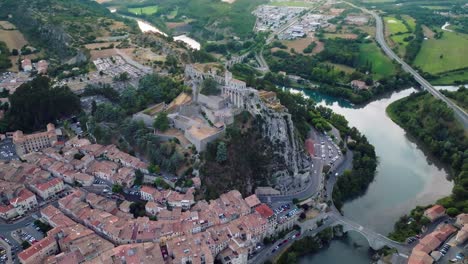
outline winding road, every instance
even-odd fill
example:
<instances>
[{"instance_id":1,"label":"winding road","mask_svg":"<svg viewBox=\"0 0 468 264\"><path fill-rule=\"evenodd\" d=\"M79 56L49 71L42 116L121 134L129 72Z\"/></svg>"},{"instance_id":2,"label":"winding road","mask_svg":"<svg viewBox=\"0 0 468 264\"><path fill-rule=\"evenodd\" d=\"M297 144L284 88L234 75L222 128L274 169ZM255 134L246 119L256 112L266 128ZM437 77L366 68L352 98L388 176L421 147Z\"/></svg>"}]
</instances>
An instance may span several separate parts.
<instances>
[{"instance_id":1,"label":"winding road","mask_svg":"<svg viewBox=\"0 0 468 264\"><path fill-rule=\"evenodd\" d=\"M460 107L446 97L440 92L436 89L415 70L396 54L387 44L385 40L383 23L381 17L376 13L348 2L344 2L351 6L359 9L366 13L371 14L374 18L376 22L376 40L386 55L390 58L398 62L402 66L403 70L411 74L414 78L421 86L435 97L441 100L447 104L454 112L456 118L461 122L465 129L468 129L468 115L465 110Z\"/></svg>"}]
</instances>

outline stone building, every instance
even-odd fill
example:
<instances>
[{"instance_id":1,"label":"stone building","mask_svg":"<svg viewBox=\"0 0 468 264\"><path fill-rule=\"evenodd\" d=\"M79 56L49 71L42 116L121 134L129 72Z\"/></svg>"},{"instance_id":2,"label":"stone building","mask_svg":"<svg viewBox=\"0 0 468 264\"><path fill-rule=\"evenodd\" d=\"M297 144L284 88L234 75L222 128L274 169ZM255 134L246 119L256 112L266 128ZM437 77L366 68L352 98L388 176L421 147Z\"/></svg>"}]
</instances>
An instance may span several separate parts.
<instances>
[{"instance_id":1,"label":"stone building","mask_svg":"<svg viewBox=\"0 0 468 264\"><path fill-rule=\"evenodd\" d=\"M17 154L21 156L28 153L36 151L53 146L57 141L57 134L55 126L50 123L47 126L47 131L26 135L21 131L19 130L13 133L13 142L15 146Z\"/></svg>"}]
</instances>

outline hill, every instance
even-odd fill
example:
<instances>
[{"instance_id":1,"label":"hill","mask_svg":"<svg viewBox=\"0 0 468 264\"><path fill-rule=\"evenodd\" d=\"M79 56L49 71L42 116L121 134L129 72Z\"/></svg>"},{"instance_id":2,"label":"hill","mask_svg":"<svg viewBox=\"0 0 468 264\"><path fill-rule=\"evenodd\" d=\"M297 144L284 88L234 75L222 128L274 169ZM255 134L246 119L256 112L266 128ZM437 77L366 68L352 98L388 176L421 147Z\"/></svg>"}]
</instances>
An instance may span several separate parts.
<instances>
[{"instance_id":1,"label":"hill","mask_svg":"<svg viewBox=\"0 0 468 264\"><path fill-rule=\"evenodd\" d=\"M116 37L125 35L136 28L132 26L132 22L110 13L106 8L93 1L87 0L77 0L73 1L61 0L37 0L33 1L23 0L5 0L0 2L0 16L1 20L7 20L15 25L26 37L35 46L46 49L50 54L62 59L69 58L77 54L83 45L87 43L100 41L106 38Z\"/></svg>"}]
</instances>

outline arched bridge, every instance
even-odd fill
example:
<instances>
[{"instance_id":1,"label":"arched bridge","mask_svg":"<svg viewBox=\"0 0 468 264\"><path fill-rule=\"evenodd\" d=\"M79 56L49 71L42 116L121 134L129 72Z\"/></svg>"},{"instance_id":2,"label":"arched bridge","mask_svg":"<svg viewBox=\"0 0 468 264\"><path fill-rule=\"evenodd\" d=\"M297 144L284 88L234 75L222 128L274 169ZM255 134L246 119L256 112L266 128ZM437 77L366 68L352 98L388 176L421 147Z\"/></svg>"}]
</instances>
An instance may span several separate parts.
<instances>
[{"instance_id":1,"label":"arched bridge","mask_svg":"<svg viewBox=\"0 0 468 264\"><path fill-rule=\"evenodd\" d=\"M385 236L375 232L372 230L360 225L341 215L336 213L329 214L329 219L327 223L330 226L335 226L339 225L343 226L343 232L354 231L359 233L364 236L367 240L371 248L375 250L379 250L385 246L396 249L399 253L408 255L411 251L411 247L406 244L394 241Z\"/></svg>"}]
</instances>

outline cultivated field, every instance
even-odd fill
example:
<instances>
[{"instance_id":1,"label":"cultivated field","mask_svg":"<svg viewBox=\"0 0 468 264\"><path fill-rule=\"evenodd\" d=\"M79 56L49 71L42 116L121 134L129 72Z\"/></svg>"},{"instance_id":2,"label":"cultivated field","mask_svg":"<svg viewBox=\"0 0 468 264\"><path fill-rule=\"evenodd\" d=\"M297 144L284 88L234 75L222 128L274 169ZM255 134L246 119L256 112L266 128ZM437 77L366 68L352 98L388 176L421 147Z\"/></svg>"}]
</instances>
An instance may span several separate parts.
<instances>
[{"instance_id":1,"label":"cultivated field","mask_svg":"<svg viewBox=\"0 0 468 264\"><path fill-rule=\"evenodd\" d=\"M28 43L23 35L20 31L16 30L0 30L0 40L1 40L6 43L6 44L10 50L15 49L21 49L24 45L28 44Z\"/></svg>"},{"instance_id":2,"label":"cultivated field","mask_svg":"<svg viewBox=\"0 0 468 264\"><path fill-rule=\"evenodd\" d=\"M326 62L326 64L334 67L338 70L345 72L345 73L350 74L356 71L357 70L351 67L346 65L333 63L329 62Z\"/></svg>"},{"instance_id":3,"label":"cultivated field","mask_svg":"<svg viewBox=\"0 0 468 264\"><path fill-rule=\"evenodd\" d=\"M141 14L150 15L157 13L158 9L158 6L154 5L156 6L150 6L134 8L129 8L128 11L137 15L143 15Z\"/></svg>"},{"instance_id":4,"label":"cultivated field","mask_svg":"<svg viewBox=\"0 0 468 264\"><path fill-rule=\"evenodd\" d=\"M286 45L288 50L293 49L297 52L300 53L312 42L314 40L309 37L305 37L307 38L299 38L295 40L292 40L282 41L282 44Z\"/></svg>"},{"instance_id":5,"label":"cultivated field","mask_svg":"<svg viewBox=\"0 0 468 264\"><path fill-rule=\"evenodd\" d=\"M325 38L329 38L331 39L335 38L352 39L357 39L358 36L356 34L350 33L338 33L334 34L330 33L326 33L324 34Z\"/></svg>"},{"instance_id":6,"label":"cultivated field","mask_svg":"<svg viewBox=\"0 0 468 264\"><path fill-rule=\"evenodd\" d=\"M468 67L468 61L464 55L468 53L468 35L464 34L444 31L443 35L441 39L429 39L424 41L420 50L414 62L415 65L430 73L435 74L452 70Z\"/></svg>"}]
</instances>

